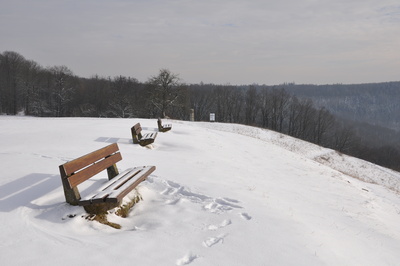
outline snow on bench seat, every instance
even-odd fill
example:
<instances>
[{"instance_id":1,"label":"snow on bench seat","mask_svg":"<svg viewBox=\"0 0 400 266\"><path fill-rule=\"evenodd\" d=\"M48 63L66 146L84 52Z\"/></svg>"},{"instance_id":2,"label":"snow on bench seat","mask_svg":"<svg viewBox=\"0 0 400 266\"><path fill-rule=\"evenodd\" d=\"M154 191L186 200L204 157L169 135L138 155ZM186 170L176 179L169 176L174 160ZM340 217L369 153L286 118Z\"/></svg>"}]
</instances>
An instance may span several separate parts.
<instances>
[{"instance_id":1,"label":"snow on bench seat","mask_svg":"<svg viewBox=\"0 0 400 266\"><path fill-rule=\"evenodd\" d=\"M99 203L106 202L119 202L125 196L134 188L141 182L145 180L148 175L155 170L155 166L143 166L139 167L130 168L121 173L90 194L86 196L79 201L78 205L82 206Z\"/></svg>"}]
</instances>

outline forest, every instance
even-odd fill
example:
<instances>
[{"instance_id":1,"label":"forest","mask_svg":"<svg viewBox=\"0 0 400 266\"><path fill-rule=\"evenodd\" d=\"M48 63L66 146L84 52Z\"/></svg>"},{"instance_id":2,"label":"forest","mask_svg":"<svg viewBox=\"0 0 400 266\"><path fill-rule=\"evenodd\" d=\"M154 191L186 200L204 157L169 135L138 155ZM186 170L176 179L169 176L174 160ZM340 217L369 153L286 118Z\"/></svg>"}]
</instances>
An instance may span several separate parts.
<instances>
[{"instance_id":1,"label":"forest","mask_svg":"<svg viewBox=\"0 0 400 266\"><path fill-rule=\"evenodd\" d=\"M238 86L234 85L198 84L183 84L178 74L162 68L145 82L139 82L136 78L123 76L109 77L100 77L95 75L90 78L84 78L74 75L72 70L63 65L59 66L45 67L13 51L6 51L0 54L0 115L24 115L42 117L108 117L129 118L136 117L147 118L168 117L172 119L189 120L193 112L195 121L209 121L210 113L215 113L215 121L242 124L269 129L307 141L396 170L400 170L400 148L398 142L398 132L381 126L360 121L348 120L332 111L332 105L323 105L319 99L316 105L313 98L295 94L286 84L272 86L255 84ZM378 131L392 136L385 143L373 142L374 136L367 136L378 127L382 129Z\"/></svg>"},{"instance_id":2,"label":"forest","mask_svg":"<svg viewBox=\"0 0 400 266\"><path fill-rule=\"evenodd\" d=\"M391 82L356 84L305 85L287 84L282 86L289 92L301 98L305 97L313 100L315 106L325 106L334 114L343 117L347 117L353 120L356 120L374 125L386 127L400 131L400 100L400 82L391 81Z\"/></svg>"}]
</instances>

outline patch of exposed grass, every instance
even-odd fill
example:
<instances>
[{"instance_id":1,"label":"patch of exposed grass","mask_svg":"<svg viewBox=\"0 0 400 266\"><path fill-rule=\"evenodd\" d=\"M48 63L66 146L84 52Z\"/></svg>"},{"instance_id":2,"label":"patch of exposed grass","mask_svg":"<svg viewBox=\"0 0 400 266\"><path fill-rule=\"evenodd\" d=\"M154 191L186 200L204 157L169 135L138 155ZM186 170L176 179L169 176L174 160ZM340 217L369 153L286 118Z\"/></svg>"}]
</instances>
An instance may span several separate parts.
<instances>
[{"instance_id":1,"label":"patch of exposed grass","mask_svg":"<svg viewBox=\"0 0 400 266\"><path fill-rule=\"evenodd\" d=\"M121 225L120 225L116 223L109 222L107 218L107 214L105 213L101 214L93 214L86 217L86 219L90 220L91 221L96 221L102 224L107 225L113 228L117 229L121 229Z\"/></svg>"},{"instance_id":2,"label":"patch of exposed grass","mask_svg":"<svg viewBox=\"0 0 400 266\"><path fill-rule=\"evenodd\" d=\"M117 209L115 213L117 215L124 218L128 217L129 213L129 212L133 206L141 200L143 200L142 199L141 195L137 192L136 196L132 197L129 202L123 204L119 207Z\"/></svg>"},{"instance_id":3,"label":"patch of exposed grass","mask_svg":"<svg viewBox=\"0 0 400 266\"><path fill-rule=\"evenodd\" d=\"M136 193L132 193L126 197L129 200L124 200L124 203L120 206L117 207L112 210L108 211L106 209L108 208L103 208L96 206L95 205L95 209L91 209L92 213L87 216L86 215L86 219L92 221L96 221L100 223L111 227L117 229L121 229L121 225L108 221L107 217L111 213L113 213L120 217L124 218L128 217L130 211L133 206L141 200L143 199L141 195L136 191L134 192Z\"/></svg>"}]
</instances>

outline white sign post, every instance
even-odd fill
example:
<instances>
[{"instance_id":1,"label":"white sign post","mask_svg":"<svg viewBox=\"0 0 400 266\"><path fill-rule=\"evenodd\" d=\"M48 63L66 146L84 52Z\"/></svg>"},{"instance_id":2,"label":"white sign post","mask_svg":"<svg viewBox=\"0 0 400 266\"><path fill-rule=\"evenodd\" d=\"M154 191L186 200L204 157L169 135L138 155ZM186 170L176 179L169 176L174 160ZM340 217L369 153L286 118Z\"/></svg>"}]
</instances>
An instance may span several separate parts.
<instances>
[{"instance_id":1,"label":"white sign post","mask_svg":"<svg viewBox=\"0 0 400 266\"><path fill-rule=\"evenodd\" d=\"M215 122L215 113L210 113L210 122Z\"/></svg>"}]
</instances>

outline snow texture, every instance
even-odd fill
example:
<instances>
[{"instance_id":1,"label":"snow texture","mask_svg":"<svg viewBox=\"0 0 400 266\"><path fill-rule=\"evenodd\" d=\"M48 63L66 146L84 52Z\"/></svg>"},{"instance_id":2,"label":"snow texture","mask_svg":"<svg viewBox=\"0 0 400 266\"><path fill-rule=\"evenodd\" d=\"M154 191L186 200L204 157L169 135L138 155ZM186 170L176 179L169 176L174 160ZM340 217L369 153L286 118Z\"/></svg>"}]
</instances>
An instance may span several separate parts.
<instances>
[{"instance_id":1,"label":"snow texture","mask_svg":"<svg viewBox=\"0 0 400 266\"><path fill-rule=\"evenodd\" d=\"M154 143L149 147L131 144L130 127L140 121L144 132L157 132L157 119L43 118L0 116L0 211L1 233L0 254L9 265L252 265L400 265L400 174L355 158L268 130L233 124L165 120L174 126L170 132L159 133ZM111 212L108 216L109 221L122 225L120 230L87 219L83 208L66 204L58 170L59 165L114 142L118 143L123 159L117 164L120 171L136 166L154 165L158 168L137 188L143 200L134 206L127 218L122 218ZM107 180L105 171L78 187L84 196Z\"/></svg>"}]
</instances>

